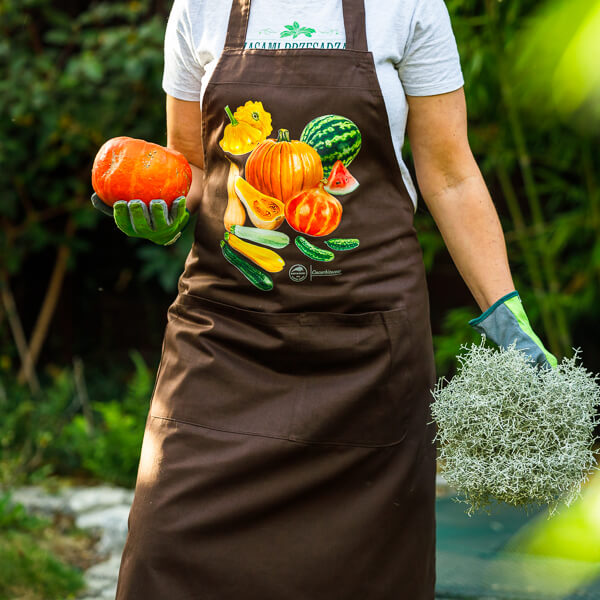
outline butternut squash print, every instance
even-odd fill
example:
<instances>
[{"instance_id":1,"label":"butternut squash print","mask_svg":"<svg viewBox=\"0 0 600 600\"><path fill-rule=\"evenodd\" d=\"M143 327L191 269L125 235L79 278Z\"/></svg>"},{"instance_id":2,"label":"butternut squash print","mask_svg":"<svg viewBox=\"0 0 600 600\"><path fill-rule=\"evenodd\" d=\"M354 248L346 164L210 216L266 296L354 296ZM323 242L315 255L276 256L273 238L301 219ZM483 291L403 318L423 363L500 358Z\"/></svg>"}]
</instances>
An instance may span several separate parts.
<instances>
[{"instance_id":1,"label":"butternut squash print","mask_svg":"<svg viewBox=\"0 0 600 600\"><path fill-rule=\"evenodd\" d=\"M226 230L229 231L233 225L243 226L246 220L246 212L235 190L235 180L239 174L239 168L236 163L228 159L230 163L230 167L227 184L228 200L227 206L224 215L224 225Z\"/></svg>"}]
</instances>

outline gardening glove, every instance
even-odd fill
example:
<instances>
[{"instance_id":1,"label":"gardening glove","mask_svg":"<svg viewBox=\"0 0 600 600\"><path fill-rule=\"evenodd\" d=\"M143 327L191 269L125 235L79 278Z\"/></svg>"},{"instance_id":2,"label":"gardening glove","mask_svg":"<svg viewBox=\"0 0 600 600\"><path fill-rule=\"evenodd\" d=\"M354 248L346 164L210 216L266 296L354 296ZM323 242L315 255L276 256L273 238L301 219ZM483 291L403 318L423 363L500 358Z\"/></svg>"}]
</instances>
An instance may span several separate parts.
<instances>
[{"instance_id":1,"label":"gardening glove","mask_svg":"<svg viewBox=\"0 0 600 600\"><path fill-rule=\"evenodd\" d=\"M182 196L173 201L170 212L165 201L161 199L154 199L150 201L150 209L142 200L134 199L129 201L119 200L111 207L104 203L95 192L91 198L93 206L109 216L113 216L117 227L127 235L131 237L145 238L159 245L170 245L176 241L189 220L190 214L185 205L186 197Z\"/></svg>"},{"instance_id":2,"label":"gardening glove","mask_svg":"<svg viewBox=\"0 0 600 600\"><path fill-rule=\"evenodd\" d=\"M546 350L538 336L533 332L524 309L518 292L514 290L500 298L478 317L471 320L467 323L488 337L499 346L506 348L516 340L515 348L524 351L531 360L544 368L549 369L557 366L557 360L555 356Z\"/></svg>"}]
</instances>

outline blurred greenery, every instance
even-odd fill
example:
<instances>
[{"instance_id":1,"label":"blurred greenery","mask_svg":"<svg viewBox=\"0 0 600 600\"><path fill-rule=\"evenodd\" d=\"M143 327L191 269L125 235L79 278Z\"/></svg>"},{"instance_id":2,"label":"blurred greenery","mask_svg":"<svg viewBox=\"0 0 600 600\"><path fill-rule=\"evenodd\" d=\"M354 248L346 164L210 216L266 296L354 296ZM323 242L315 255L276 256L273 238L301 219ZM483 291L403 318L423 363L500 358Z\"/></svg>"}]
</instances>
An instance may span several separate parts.
<instances>
[{"instance_id":1,"label":"blurred greenery","mask_svg":"<svg viewBox=\"0 0 600 600\"><path fill-rule=\"evenodd\" d=\"M133 349L131 356L133 371L129 380L117 399L101 398L89 401L78 388L72 367L55 371L50 381L44 386L43 401L33 399L27 389L12 382L7 382L6 397L2 406L3 418L0 422L0 486L6 488L27 483L34 483L52 486L54 480L62 476L76 476L92 482L108 482L129 487L134 486L141 447L142 436L154 382L154 371L149 368L140 353Z\"/></svg>"},{"instance_id":2,"label":"blurred greenery","mask_svg":"<svg viewBox=\"0 0 600 600\"><path fill-rule=\"evenodd\" d=\"M171 1L0 0L0 190L0 291L12 292L26 342L37 334L44 340L34 368L42 391L36 396L34 381L15 380L21 361L10 320L0 306L0 482L8 486L27 481L47 482L66 474L133 486L167 308L177 292L177 281L193 240L194 222L190 222L179 241L166 248L120 234L113 221L90 207L91 169L96 150L108 139L122 134L166 144L164 94L161 88L164 32ZM495 201L505 233L512 272L534 330L557 357L572 355L571 347L583 347L582 360L591 369L600 372L599 323L595 313L600 279L600 214L598 126L580 127L581 119L557 114L548 78L528 76L543 57L556 57L584 18L595 24L591 9L598 1L556 5L560 16L571 19L561 35L546 40L555 47L551 56L540 51L544 27L554 27L557 21L539 11L547 5L533 0L447 0L465 79L471 147ZM427 269L438 376L453 374L460 345L480 339L466 321L481 313L453 264L422 197L414 219ZM580 70L570 79L562 69L561 90L581 84ZM71 365L74 356L81 356L86 369L83 384ZM404 151L414 175L409 143ZM47 332L39 323L48 319Z\"/></svg>"},{"instance_id":3,"label":"blurred greenery","mask_svg":"<svg viewBox=\"0 0 600 600\"><path fill-rule=\"evenodd\" d=\"M49 464L54 464L57 472L76 469L82 469L98 479L129 487L134 487L140 454L142 437L154 381L154 373L148 367L139 353L132 351L132 360L135 366L135 371L121 398L107 401L91 401L92 418L88 419L82 414L75 415L55 440Z\"/></svg>"},{"instance_id":4,"label":"blurred greenery","mask_svg":"<svg viewBox=\"0 0 600 600\"><path fill-rule=\"evenodd\" d=\"M90 210L90 174L95 153L105 140L125 132L132 137L155 139L164 135L164 106L162 102L148 102L148 98L159 98L164 22L158 15L149 16L149 2L92 3L88 9L72 17L49 0L30 0L24 4L13 0L0 0L0 65L4 75L0 81L0 135L3 142L0 148L0 183L3 193L0 214L3 218L0 251L10 274L18 273L27 257L52 247L65 239L61 228L47 227L47 221L70 215L80 231L68 239L75 260L78 253L91 250L82 230L96 227L101 216L98 211Z\"/></svg>"},{"instance_id":5,"label":"blurred greenery","mask_svg":"<svg viewBox=\"0 0 600 600\"><path fill-rule=\"evenodd\" d=\"M600 46L600 0L550 0L544 4L521 27L507 52L513 64L519 102L523 109L533 116L557 117L563 122L587 137L591 127L597 128L600 124L600 70L599 66Z\"/></svg>"}]
</instances>

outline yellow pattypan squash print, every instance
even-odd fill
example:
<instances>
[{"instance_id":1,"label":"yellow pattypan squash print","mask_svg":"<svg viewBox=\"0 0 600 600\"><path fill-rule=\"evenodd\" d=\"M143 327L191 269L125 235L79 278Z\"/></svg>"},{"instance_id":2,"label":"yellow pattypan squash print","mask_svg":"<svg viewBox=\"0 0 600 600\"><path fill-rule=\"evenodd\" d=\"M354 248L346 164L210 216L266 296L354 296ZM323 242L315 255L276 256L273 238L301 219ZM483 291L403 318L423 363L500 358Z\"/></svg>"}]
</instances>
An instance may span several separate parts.
<instances>
[{"instance_id":1,"label":"yellow pattypan squash print","mask_svg":"<svg viewBox=\"0 0 600 600\"><path fill-rule=\"evenodd\" d=\"M271 118L271 114L264 109L261 101L252 101L248 100L243 106L238 107L233 116L239 121L242 121L260 129L263 135L263 140L267 138L272 131Z\"/></svg>"},{"instance_id":2,"label":"yellow pattypan squash print","mask_svg":"<svg viewBox=\"0 0 600 600\"><path fill-rule=\"evenodd\" d=\"M231 112L228 105L225 110L231 122L225 128L223 137L219 142L220 147L225 151L235 155L245 154L251 151L258 143L264 139L263 135L260 129L251 125L246 122L237 120Z\"/></svg>"}]
</instances>

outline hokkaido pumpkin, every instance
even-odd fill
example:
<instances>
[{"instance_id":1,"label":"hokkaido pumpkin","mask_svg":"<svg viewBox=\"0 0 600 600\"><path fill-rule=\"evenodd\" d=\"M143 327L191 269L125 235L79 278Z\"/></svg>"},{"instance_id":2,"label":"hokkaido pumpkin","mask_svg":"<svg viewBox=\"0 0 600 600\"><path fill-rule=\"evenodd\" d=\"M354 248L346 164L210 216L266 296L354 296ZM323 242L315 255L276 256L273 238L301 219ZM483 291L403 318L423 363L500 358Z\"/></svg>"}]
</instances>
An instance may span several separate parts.
<instances>
[{"instance_id":1,"label":"hokkaido pumpkin","mask_svg":"<svg viewBox=\"0 0 600 600\"><path fill-rule=\"evenodd\" d=\"M323 182L319 182L316 186L302 191L291 198L285 205L285 216L288 223L294 230L313 236L326 236L336 229L342 218L342 206L339 200L323 189Z\"/></svg>"},{"instance_id":2,"label":"hokkaido pumpkin","mask_svg":"<svg viewBox=\"0 0 600 600\"><path fill-rule=\"evenodd\" d=\"M164 147L157 144L125 136L109 139L99 150L94 161L92 171L92 187L105 204L111 206L118 200L140 199L147 204L153 199L163 199L169 208L174 200L181 196L187 196L192 182L192 170L184 155L173 149Z\"/></svg>"},{"instance_id":3,"label":"hokkaido pumpkin","mask_svg":"<svg viewBox=\"0 0 600 600\"><path fill-rule=\"evenodd\" d=\"M303 189L315 186L323 177L323 169L320 157L316 150L303 141L291 140L287 129L279 129L277 139L269 138L259 143L252 151L247 160L245 167L245 178L253 187L267 195L278 199L285 203L293 196Z\"/></svg>"}]
</instances>

